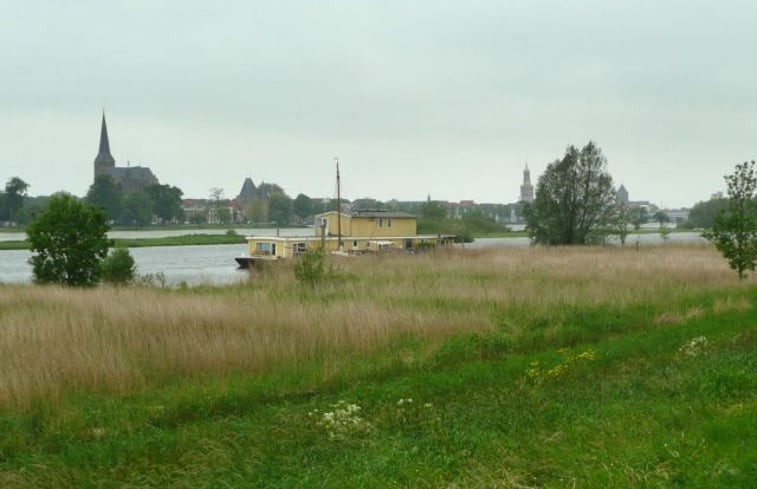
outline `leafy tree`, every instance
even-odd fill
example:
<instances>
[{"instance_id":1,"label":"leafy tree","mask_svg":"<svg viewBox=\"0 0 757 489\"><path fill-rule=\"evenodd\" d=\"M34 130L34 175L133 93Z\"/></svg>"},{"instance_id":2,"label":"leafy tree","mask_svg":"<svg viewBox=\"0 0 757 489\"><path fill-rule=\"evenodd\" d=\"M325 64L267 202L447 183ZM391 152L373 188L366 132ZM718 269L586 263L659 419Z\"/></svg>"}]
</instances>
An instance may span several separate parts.
<instances>
[{"instance_id":1,"label":"leafy tree","mask_svg":"<svg viewBox=\"0 0 757 489\"><path fill-rule=\"evenodd\" d=\"M436 221L441 221L447 217L447 210L444 205L439 202L435 201L429 201L424 204L421 208L421 218Z\"/></svg>"},{"instance_id":2,"label":"leafy tree","mask_svg":"<svg viewBox=\"0 0 757 489\"><path fill-rule=\"evenodd\" d=\"M696 203L691 209L687 220L682 226L691 229L699 228L700 229L712 229L717 215L728 210L729 199L721 198L715 198L710 200Z\"/></svg>"},{"instance_id":3,"label":"leafy tree","mask_svg":"<svg viewBox=\"0 0 757 489\"><path fill-rule=\"evenodd\" d=\"M535 199L526 209L527 229L535 243L556 245L569 244L584 244L601 241L608 231L614 208L616 196L611 177L606 170L606 159L597 145L590 141L583 149L579 150L572 145L568 148L564 157L550 164L538 180Z\"/></svg>"},{"instance_id":4,"label":"leafy tree","mask_svg":"<svg viewBox=\"0 0 757 489\"><path fill-rule=\"evenodd\" d=\"M136 273L136 266L133 258L127 248L116 248L102 261L102 277L104 281L117 285L123 285L133 281Z\"/></svg>"},{"instance_id":5,"label":"leafy tree","mask_svg":"<svg viewBox=\"0 0 757 489\"><path fill-rule=\"evenodd\" d=\"M653 219L659 223L661 229L663 228L666 223L670 222L670 218L667 213L666 213L662 211L658 211L653 214Z\"/></svg>"},{"instance_id":6,"label":"leafy tree","mask_svg":"<svg viewBox=\"0 0 757 489\"><path fill-rule=\"evenodd\" d=\"M121 220L122 224L133 226L139 228L147 225L152 222L153 212L153 203L151 197L144 191L140 190L129 194L124 198Z\"/></svg>"},{"instance_id":7,"label":"leafy tree","mask_svg":"<svg viewBox=\"0 0 757 489\"><path fill-rule=\"evenodd\" d=\"M221 206L215 209L215 214L217 219L220 224L228 224L231 222L232 218L231 212L228 206Z\"/></svg>"},{"instance_id":8,"label":"leafy tree","mask_svg":"<svg viewBox=\"0 0 757 489\"><path fill-rule=\"evenodd\" d=\"M107 254L109 243L106 233L109 229L105 213L101 208L80 201L68 194L58 194L51 197L48 206L27 226L27 233L33 255L30 259L36 283L57 283L74 286L89 286L97 283L101 275L101 262Z\"/></svg>"},{"instance_id":9,"label":"leafy tree","mask_svg":"<svg viewBox=\"0 0 757 489\"><path fill-rule=\"evenodd\" d=\"M246 216L248 220L254 223L260 223L265 221L267 217L268 213L268 207L266 202L261 199L254 199L249 202L246 211Z\"/></svg>"},{"instance_id":10,"label":"leafy tree","mask_svg":"<svg viewBox=\"0 0 757 489\"><path fill-rule=\"evenodd\" d=\"M94 182L90 187L85 198L88 203L101 206L105 210L108 220L113 221L119 221L122 215L124 195L120 185L109 175L97 175Z\"/></svg>"},{"instance_id":11,"label":"leafy tree","mask_svg":"<svg viewBox=\"0 0 757 489\"><path fill-rule=\"evenodd\" d=\"M5 191L2 205L6 219L11 221L15 220L17 212L23 207L29 185L21 179L17 177L13 177L5 184Z\"/></svg>"},{"instance_id":12,"label":"leafy tree","mask_svg":"<svg viewBox=\"0 0 757 489\"><path fill-rule=\"evenodd\" d=\"M757 263L757 176L755 172L755 160L736 165L735 173L725 176L728 189L728 209L718 214L715 220L712 230L703 235L714 243L716 247L728 261L731 268L737 272L740 279L745 278L748 270L754 271Z\"/></svg>"},{"instance_id":13,"label":"leafy tree","mask_svg":"<svg viewBox=\"0 0 757 489\"><path fill-rule=\"evenodd\" d=\"M30 197L27 196L24 200L24 205L19 210L14 217L14 219L18 224L23 225L27 224L37 216L47 205L50 198L46 196Z\"/></svg>"},{"instance_id":14,"label":"leafy tree","mask_svg":"<svg viewBox=\"0 0 757 489\"><path fill-rule=\"evenodd\" d=\"M182 190L177 187L170 186L166 184L155 184L143 189L151 199L153 206L152 212L164 223L176 220L183 221L183 210L181 206L181 198L183 194Z\"/></svg>"},{"instance_id":15,"label":"leafy tree","mask_svg":"<svg viewBox=\"0 0 757 489\"><path fill-rule=\"evenodd\" d=\"M291 221L293 213L292 199L282 192L276 192L269 195L268 206L268 212L269 220L279 227L288 225Z\"/></svg>"},{"instance_id":16,"label":"leafy tree","mask_svg":"<svg viewBox=\"0 0 757 489\"><path fill-rule=\"evenodd\" d=\"M631 213L627 206L619 203L615 208L615 213L611 225L612 231L619 236L617 237L620 239L621 245L625 245L626 240L629 233L628 227L631 222Z\"/></svg>"},{"instance_id":17,"label":"leafy tree","mask_svg":"<svg viewBox=\"0 0 757 489\"><path fill-rule=\"evenodd\" d=\"M630 221L633 226L635 230L639 230L642 224L646 223L648 220L648 213L646 208L639 206L640 207L635 207L629 210Z\"/></svg>"},{"instance_id":18,"label":"leafy tree","mask_svg":"<svg viewBox=\"0 0 757 489\"><path fill-rule=\"evenodd\" d=\"M309 216L313 215L313 204L311 199L306 195L301 193L294 199L293 206L293 213L302 220Z\"/></svg>"}]
</instances>

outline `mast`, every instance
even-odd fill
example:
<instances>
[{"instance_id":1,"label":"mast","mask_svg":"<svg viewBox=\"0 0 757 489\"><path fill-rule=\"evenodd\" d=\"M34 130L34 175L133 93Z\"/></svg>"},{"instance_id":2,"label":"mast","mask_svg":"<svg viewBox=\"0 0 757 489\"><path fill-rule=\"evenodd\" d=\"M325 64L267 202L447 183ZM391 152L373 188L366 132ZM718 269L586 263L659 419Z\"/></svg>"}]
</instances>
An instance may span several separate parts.
<instances>
[{"instance_id":1,"label":"mast","mask_svg":"<svg viewBox=\"0 0 757 489\"><path fill-rule=\"evenodd\" d=\"M340 183L340 179L339 162L338 157L333 158L336 162L336 169L337 191L337 205L336 203L337 219L338 251L342 251L342 243L341 220L341 204Z\"/></svg>"}]
</instances>

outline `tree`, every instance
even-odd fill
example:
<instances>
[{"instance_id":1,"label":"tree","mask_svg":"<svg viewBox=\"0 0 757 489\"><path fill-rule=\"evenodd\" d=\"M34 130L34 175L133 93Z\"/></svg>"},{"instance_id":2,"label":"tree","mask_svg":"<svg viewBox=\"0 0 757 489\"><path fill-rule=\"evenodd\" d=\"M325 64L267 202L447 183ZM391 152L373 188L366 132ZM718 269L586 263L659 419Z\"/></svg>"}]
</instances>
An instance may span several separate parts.
<instances>
[{"instance_id":1,"label":"tree","mask_svg":"<svg viewBox=\"0 0 757 489\"><path fill-rule=\"evenodd\" d=\"M153 213L164 223L176 220L183 221L183 210L181 206L181 198L183 194L182 190L177 187L170 186L165 184L157 184L146 187L144 190L150 197L153 205Z\"/></svg>"},{"instance_id":2,"label":"tree","mask_svg":"<svg viewBox=\"0 0 757 489\"><path fill-rule=\"evenodd\" d=\"M14 217L15 222L20 225L25 225L32 221L47 205L49 200L49 196L27 197L24 200L24 205L17 212Z\"/></svg>"},{"instance_id":3,"label":"tree","mask_svg":"<svg viewBox=\"0 0 757 489\"><path fill-rule=\"evenodd\" d=\"M617 204L615 208L615 212L611 227L615 234L617 234L619 239L620 239L621 245L625 245L629 231L628 227L631 222L631 214L627 206L622 204Z\"/></svg>"},{"instance_id":4,"label":"tree","mask_svg":"<svg viewBox=\"0 0 757 489\"><path fill-rule=\"evenodd\" d=\"M261 199L257 198L250 201L246 209L246 216L249 221L253 223L260 223L265 221L267 217L268 213L268 207L266 202Z\"/></svg>"},{"instance_id":5,"label":"tree","mask_svg":"<svg viewBox=\"0 0 757 489\"><path fill-rule=\"evenodd\" d=\"M17 177L13 177L6 183L3 201L3 205L7 219L11 221L15 220L16 215L21 208L23 207L29 185L21 179Z\"/></svg>"},{"instance_id":6,"label":"tree","mask_svg":"<svg viewBox=\"0 0 757 489\"><path fill-rule=\"evenodd\" d=\"M94 182L90 187L85 198L88 203L101 206L105 210L108 221L117 221L121 219L124 196L120 185L109 175L97 175Z\"/></svg>"},{"instance_id":7,"label":"tree","mask_svg":"<svg viewBox=\"0 0 757 489\"><path fill-rule=\"evenodd\" d=\"M278 227L284 226L289 224L291 220L293 212L292 207L292 199L282 192L274 192L269 196L268 205L268 219Z\"/></svg>"},{"instance_id":8,"label":"tree","mask_svg":"<svg viewBox=\"0 0 757 489\"><path fill-rule=\"evenodd\" d=\"M695 204L690 210L689 215L683 226L690 229L711 229L715 222L716 217L719 213L727 211L729 202L726 198L714 198L713 199Z\"/></svg>"},{"instance_id":9,"label":"tree","mask_svg":"<svg viewBox=\"0 0 757 489\"><path fill-rule=\"evenodd\" d=\"M642 224L646 223L648 220L648 213L646 208L640 206L632 208L629 212L630 221L633 225L635 230L639 230Z\"/></svg>"},{"instance_id":10,"label":"tree","mask_svg":"<svg viewBox=\"0 0 757 489\"><path fill-rule=\"evenodd\" d=\"M140 190L127 195L124 199L121 218L121 222L125 225L129 225L139 228L147 225L152 222L153 212L153 202L149 195L144 191Z\"/></svg>"},{"instance_id":11,"label":"tree","mask_svg":"<svg viewBox=\"0 0 757 489\"><path fill-rule=\"evenodd\" d=\"M101 274L101 263L107 254L109 243L106 233L109 229L105 212L99 207L84 203L67 194L58 194L51 197L48 206L27 226L27 233L33 255L30 259L36 283L57 283L74 286L91 286L99 281Z\"/></svg>"},{"instance_id":12,"label":"tree","mask_svg":"<svg viewBox=\"0 0 757 489\"><path fill-rule=\"evenodd\" d=\"M590 141L583 149L579 150L572 145L568 148L564 157L550 164L538 180L535 199L526 209L526 228L535 243L555 245L572 244L584 244L601 242L609 231L616 199L611 176L606 170L606 159L597 145Z\"/></svg>"},{"instance_id":13,"label":"tree","mask_svg":"<svg viewBox=\"0 0 757 489\"><path fill-rule=\"evenodd\" d=\"M299 193L293 202L293 213L301 219L305 219L309 216L313 215L313 204L311 199L306 195Z\"/></svg>"},{"instance_id":14,"label":"tree","mask_svg":"<svg viewBox=\"0 0 757 489\"><path fill-rule=\"evenodd\" d=\"M755 172L755 160L736 165L734 174L724 176L728 189L728 206L727 210L718 214L715 220L712 230L703 235L714 244L728 261L731 268L736 271L740 279L745 279L747 270L754 271L757 263L757 176Z\"/></svg>"},{"instance_id":15,"label":"tree","mask_svg":"<svg viewBox=\"0 0 757 489\"><path fill-rule=\"evenodd\" d=\"M440 202L429 200L422 205L420 209L420 218L417 225L419 232L428 233L439 233L451 231L447 216L447 208ZM455 234L460 230L454 230Z\"/></svg>"},{"instance_id":16,"label":"tree","mask_svg":"<svg viewBox=\"0 0 757 489\"><path fill-rule=\"evenodd\" d=\"M215 216L219 224L227 224L231 223L232 217L231 211L228 206L222 206L215 209Z\"/></svg>"},{"instance_id":17,"label":"tree","mask_svg":"<svg viewBox=\"0 0 757 489\"><path fill-rule=\"evenodd\" d=\"M136 273L136 266L133 258L127 248L116 248L112 253L105 258L102 263L102 277L104 281L117 285L123 285L133 281Z\"/></svg>"},{"instance_id":18,"label":"tree","mask_svg":"<svg viewBox=\"0 0 757 489\"><path fill-rule=\"evenodd\" d=\"M662 211L658 211L653 214L653 219L659 223L660 229L662 229L666 223L670 222L670 218L667 213L666 213Z\"/></svg>"}]
</instances>

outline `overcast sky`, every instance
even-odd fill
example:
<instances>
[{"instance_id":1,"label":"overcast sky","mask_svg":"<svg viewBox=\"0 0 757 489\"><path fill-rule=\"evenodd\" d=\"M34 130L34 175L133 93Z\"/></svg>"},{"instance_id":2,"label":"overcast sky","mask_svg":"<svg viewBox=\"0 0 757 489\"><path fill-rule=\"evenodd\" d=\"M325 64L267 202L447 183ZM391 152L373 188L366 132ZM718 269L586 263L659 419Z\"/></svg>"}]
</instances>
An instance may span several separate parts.
<instances>
[{"instance_id":1,"label":"overcast sky","mask_svg":"<svg viewBox=\"0 0 757 489\"><path fill-rule=\"evenodd\" d=\"M83 196L92 181L103 107L108 121L111 149L118 165L148 165L162 182L183 188L186 197L208 197L210 187L222 187L229 198L237 195L245 178L281 184L290 195L333 196L335 155L340 158L345 197L411 200L433 199L504 203L516 201L526 161L534 179L571 144L581 147L592 139L602 148L616 185L625 184L632 200L649 200L666 207L689 206L724 188L723 177L736 163L757 158L757 3L746 1L524 1L302 0L166 1L0 0L0 180L18 176L29 182L32 196L64 190Z\"/></svg>"}]
</instances>

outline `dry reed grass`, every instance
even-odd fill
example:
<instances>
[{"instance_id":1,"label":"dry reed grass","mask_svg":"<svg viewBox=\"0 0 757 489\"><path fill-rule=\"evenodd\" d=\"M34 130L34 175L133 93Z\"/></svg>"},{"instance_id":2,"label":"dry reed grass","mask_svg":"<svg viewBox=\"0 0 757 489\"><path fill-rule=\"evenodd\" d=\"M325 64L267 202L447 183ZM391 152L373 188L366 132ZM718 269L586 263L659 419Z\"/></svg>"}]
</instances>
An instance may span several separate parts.
<instances>
[{"instance_id":1,"label":"dry reed grass","mask_svg":"<svg viewBox=\"0 0 757 489\"><path fill-rule=\"evenodd\" d=\"M147 384L176 376L264 371L352 353L368 353L406 336L440 339L456 333L483 331L494 327L493 311L511 308L526 308L533 314L546 314L567 305L627 304L670 301L692 291L742 287L720 257L708 247L662 247L639 250L608 248L534 248L434 253L421 256L368 257L337 260L346 277L344 284L312 292L298 286L288 265L253 279L250 285L210 291L177 291L142 288L100 288L89 290L31 286L0 286L0 401L21 406L36 398L54 399L68 391L131 392ZM744 307L724 302L720 308Z\"/></svg>"}]
</instances>

